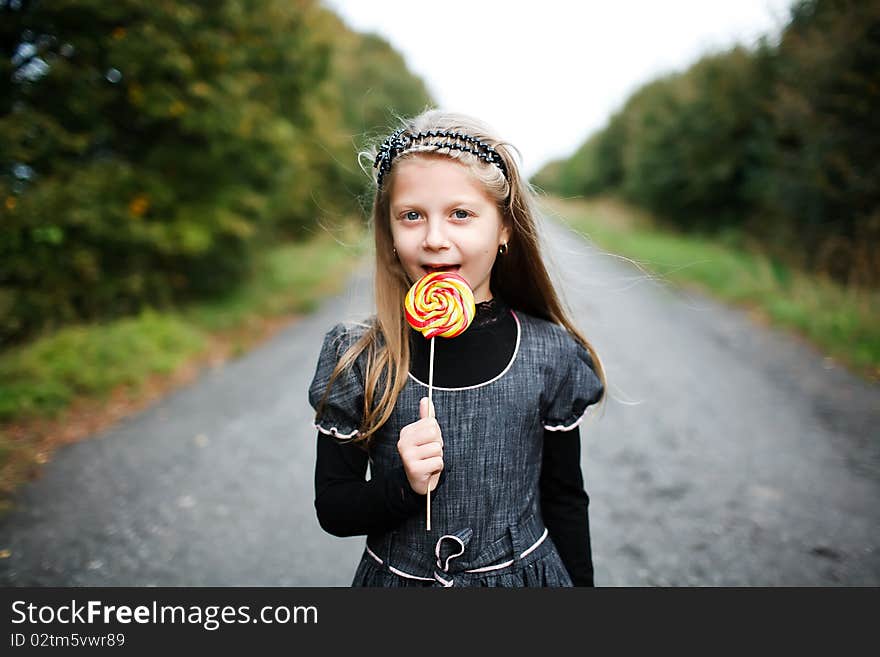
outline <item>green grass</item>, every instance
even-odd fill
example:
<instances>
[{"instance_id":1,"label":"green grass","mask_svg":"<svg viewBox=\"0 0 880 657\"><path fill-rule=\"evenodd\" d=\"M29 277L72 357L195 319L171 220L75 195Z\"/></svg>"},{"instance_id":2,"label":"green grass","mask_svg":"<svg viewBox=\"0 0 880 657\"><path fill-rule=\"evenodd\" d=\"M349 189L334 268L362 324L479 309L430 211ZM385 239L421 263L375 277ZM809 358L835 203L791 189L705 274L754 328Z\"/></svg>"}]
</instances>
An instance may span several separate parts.
<instances>
[{"instance_id":1,"label":"green grass","mask_svg":"<svg viewBox=\"0 0 880 657\"><path fill-rule=\"evenodd\" d=\"M344 246L322 233L319 238L303 243L281 245L263 254L257 262L255 276L235 292L219 301L194 305L175 312L146 311L137 316L101 324L71 326L22 346L0 353L0 424L36 417L54 417L77 397L102 398L121 384L136 390L150 375L170 373L204 349L209 334L244 328L251 320L312 311L320 299L339 288L363 252L361 246Z\"/></svg>"},{"instance_id":2,"label":"green grass","mask_svg":"<svg viewBox=\"0 0 880 657\"><path fill-rule=\"evenodd\" d=\"M187 319L204 330L213 331L224 330L239 326L254 317L271 317L292 313L306 313L312 311L323 298L337 290L364 251L362 246L344 246L325 236L319 240L281 246L266 253L257 264L255 278L218 303L195 306L184 312Z\"/></svg>"},{"instance_id":3,"label":"green grass","mask_svg":"<svg viewBox=\"0 0 880 657\"><path fill-rule=\"evenodd\" d=\"M136 389L149 374L171 372L188 357L204 347L204 332L175 315L161 314L148 310L137 316L102 325L68 327L28 345L0 354L0 422L7 422L38 416L53 417L78 396L102 397L118 385L127 385Z\"/></svg>"},{"instance_id":4,"label":"green grass","mask_svg":"<svg viewBox=\"0 0 880 657\"><path fill-rule=\"evenodd\" d=\"M563 217L573 228L585 234L603 249L630 258L657 275L684 286L693 286L718 298L757 310L775 324L798 332L830 357L843 363L868 380L877 381L880 377L880 292L850 289L830 281L826 277L806 274L790 268L759 253L743 249L740 238L731 234L715 240L657 230L650 216L611 199L599 199L591 201L547 198L541 201L549 211Z\"/></svg>"},{"instance_id":5,"label":"green grass","mask_svg":"<svg viewBox=\"0 0 880 657\"><path fill-rule=\"evenodd\" d=\"M345 245L323 232L308 242L280 245L264 253L258 260L253 277L232 294L216 302L196 304L173 312L145 311L137 316L109 322L67 327L23 345L0 352L0 513L10 507L6 496L33 473L35 465L44 462L55 441L42 427L45 420L69 418L63 414L75 401L101 402L120 386L136 398L146 380L155 375L170 374L202 354L212 336L226 336L235 342L234 354L242 351L250 331L256 334L261 320L310 312L322 298L339 290L365 253L362 229L352 222L343 228Z\"/></svg>"}]
</instances>

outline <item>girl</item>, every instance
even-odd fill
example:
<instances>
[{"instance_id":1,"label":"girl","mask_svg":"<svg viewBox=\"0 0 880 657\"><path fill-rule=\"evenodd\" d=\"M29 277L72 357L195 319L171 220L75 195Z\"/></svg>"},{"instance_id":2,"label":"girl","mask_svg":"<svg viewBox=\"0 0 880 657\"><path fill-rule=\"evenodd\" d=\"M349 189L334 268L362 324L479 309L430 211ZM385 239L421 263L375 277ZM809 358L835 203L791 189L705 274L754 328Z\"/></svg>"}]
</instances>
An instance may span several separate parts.
<instances>
[{"instance_id":1,"label":"girl","mask_svg":"<svg viewBox=\"0 0 880 657\"><path fill-rule=\"evenodd\" d=\"M581 478L579 425L591 406L604 398L605 376L598 356L563 310L540 256L531 188L521 177L508 145L496 138L485 124L460 114L429 110L401 125L375 153L376 189L371 219L376 245L375 297L377 313L361 325L336 324L325 336L309 395L318 435L315 481L317 519L324 530L338 536L367 535L366 545L351 586L593 586L587 495ZM437 268L455 270L473 289L477 312L470 328L454 339L435 338L433 398L436 414L428 406L429 341L406 323L402 305L408 289L426 273ZM426 494L431 491L431 531L426 531ZM368 461L372 478L364 480Z\"/></svg>"}]
</instances>

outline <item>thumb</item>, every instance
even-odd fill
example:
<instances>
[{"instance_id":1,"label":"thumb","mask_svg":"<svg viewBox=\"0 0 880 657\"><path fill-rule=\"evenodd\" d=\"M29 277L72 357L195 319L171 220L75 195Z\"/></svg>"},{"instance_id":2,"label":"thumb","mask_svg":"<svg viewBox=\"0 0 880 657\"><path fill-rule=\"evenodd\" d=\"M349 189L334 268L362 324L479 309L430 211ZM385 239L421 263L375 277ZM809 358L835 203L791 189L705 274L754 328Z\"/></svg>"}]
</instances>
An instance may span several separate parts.
<instances>
[{"instance_id":1,"label":"thumb","mask_svg":"<svg viewBox=\"0 0 880 657\"><path fill-rule=\"evenodd\" d=\"M427 397L423 397L420 401L419 414L421 419L434 416L429 412L434 409L433 402Z\"/></svg>"}]
</instances>

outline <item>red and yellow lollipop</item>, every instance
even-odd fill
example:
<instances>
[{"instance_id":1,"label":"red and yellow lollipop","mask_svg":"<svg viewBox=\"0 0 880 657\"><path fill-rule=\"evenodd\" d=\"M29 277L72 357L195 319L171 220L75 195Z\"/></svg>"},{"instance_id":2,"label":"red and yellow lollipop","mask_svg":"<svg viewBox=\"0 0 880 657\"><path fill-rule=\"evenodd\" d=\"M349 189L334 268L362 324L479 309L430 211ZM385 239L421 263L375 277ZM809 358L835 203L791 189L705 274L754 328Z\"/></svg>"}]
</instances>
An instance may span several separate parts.
<instances>
[{"instance_id":1,"label":"red and yellow lollipop","mask_svg":"<svg viewBox=\"0 0 880 657\"><path fill-rule=\"evenodd\" d=\"M473 293L465 279L453 272L445 271L436 271L424 276L410 288L405 301L405 312L408 323L416 330L420 331L427 340L436 336L448 338L456 337L465 331L473 320L475 312L475 305Z\"/></svg>"},{"instance_id":2,"label":"red and yellow lollipop","mask_svg":"<svg viewBox=\"0 0 880 657\"><path fill-rule=\"evenodd\" d=\"M428 389L429 409L432 408L431 396L433 381L434 337L452 338L461 334L470 326L475 314L475 303L473 293L466 280L454 272L444 271L435 271L424 276L411 287L405 298L404 310L408 323L426 338L431 340ZM430 477L427 492L426 527L430 532Z\"/></svg>"}]
</instances>

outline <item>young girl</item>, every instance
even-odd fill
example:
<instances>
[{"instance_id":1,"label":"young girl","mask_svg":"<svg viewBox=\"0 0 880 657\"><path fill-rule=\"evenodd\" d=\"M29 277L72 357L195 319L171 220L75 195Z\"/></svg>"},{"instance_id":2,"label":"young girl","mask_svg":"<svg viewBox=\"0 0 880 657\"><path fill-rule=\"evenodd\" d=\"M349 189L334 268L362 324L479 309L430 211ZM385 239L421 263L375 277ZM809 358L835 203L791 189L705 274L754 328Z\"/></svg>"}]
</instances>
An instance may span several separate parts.
<instances>
[{"instance_id":1,"label":"young girl","mask_svg":"<svg viewBox=\"0 0 880 657\"><path fill-rule=\"evenodd\" d=\"M336 536L367 535L366 545L351 586L593 586L587 494L581 473L579 423L604 396L605 374L596 352L564 312L540 256L531 188L521 177L508 145L496 138L485 124L460 114L429 110L406 122L384 142L374 159L376 186L372 215L376 252L375 295L377 313L362 324L336 324L325 336L309 394L318 435L315 481L317 517L322 528ZM437 268L454 270L467 281L474 294L476 313L470 328L456 338L435 338L432 409L428 409L429 341L407 324L403 310L406 293L418 279ZM431 530L426 529L426 496L430 489ZM368 461L372 478L364 480Z\"/></svg>"}]
</instances>

